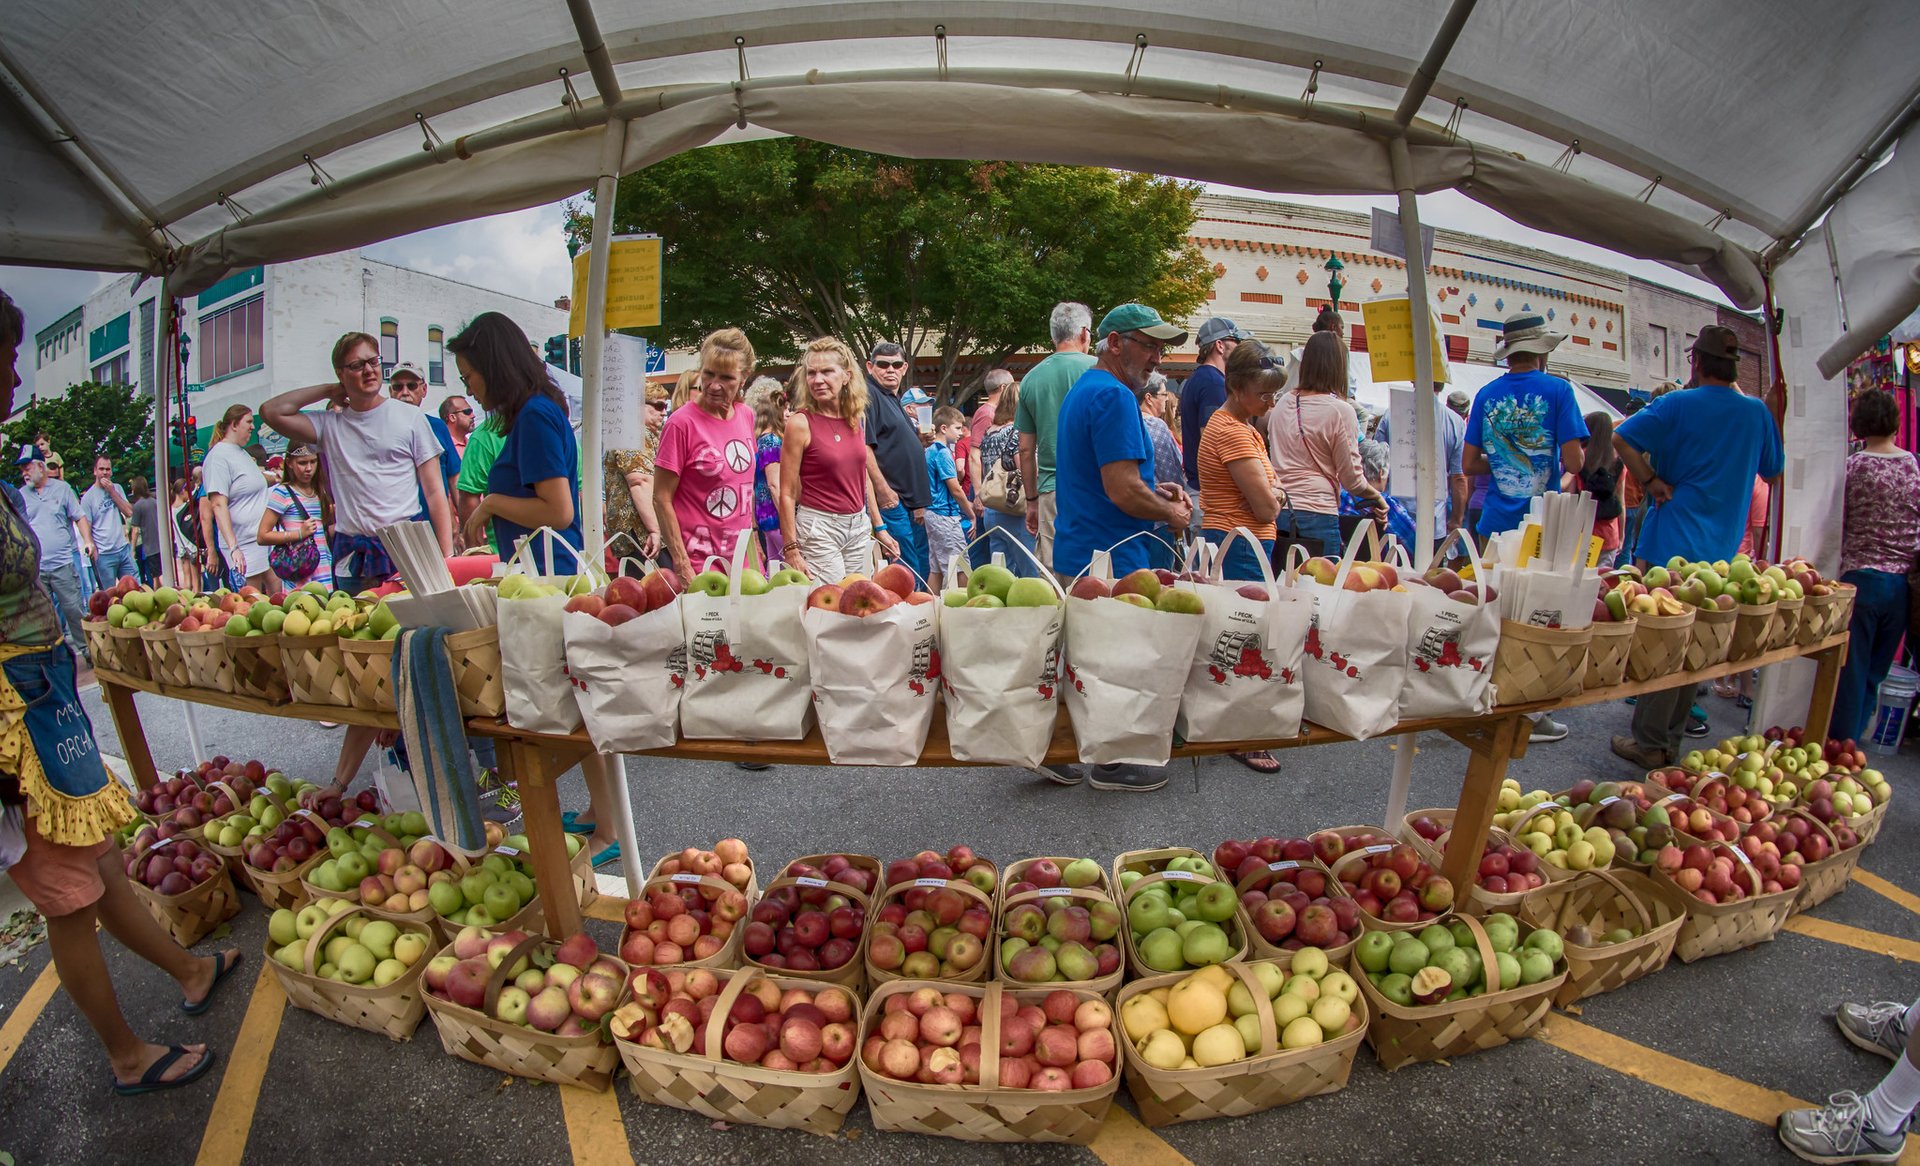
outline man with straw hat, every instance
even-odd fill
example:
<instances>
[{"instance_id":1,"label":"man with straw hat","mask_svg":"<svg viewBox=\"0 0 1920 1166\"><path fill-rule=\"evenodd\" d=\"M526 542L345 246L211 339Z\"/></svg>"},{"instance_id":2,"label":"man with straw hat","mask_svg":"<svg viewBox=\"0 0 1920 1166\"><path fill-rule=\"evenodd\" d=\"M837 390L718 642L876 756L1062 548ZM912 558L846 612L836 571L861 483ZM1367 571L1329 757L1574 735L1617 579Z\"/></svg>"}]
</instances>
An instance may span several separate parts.
<instances>
[{"instance_id":1,"label":"man with straw hat","mask_svg":"<svg viewBox=\"0 0 1920 1166\"><path fill-rule=\"evenodd\" d=\"M1555 490L1577 488L1577 475L1570 470L1581 463L1587 428L1570 383L1545 371L1549 355L1567 336L1548 328L1544 315L1524 310L1507 317L1495 347L1495 361L1505 360L1509 373L1485 386L1474 398L1467 421L1461 466L1465 475L1489 475L1490 480L1481 505L1476 533L1482 539L1519 528L1534 497ZM1566 726L1543 714L1535 722L1530 740L1537 742L1561 741L1567 734Z\"/></svg>"}]
</instances>

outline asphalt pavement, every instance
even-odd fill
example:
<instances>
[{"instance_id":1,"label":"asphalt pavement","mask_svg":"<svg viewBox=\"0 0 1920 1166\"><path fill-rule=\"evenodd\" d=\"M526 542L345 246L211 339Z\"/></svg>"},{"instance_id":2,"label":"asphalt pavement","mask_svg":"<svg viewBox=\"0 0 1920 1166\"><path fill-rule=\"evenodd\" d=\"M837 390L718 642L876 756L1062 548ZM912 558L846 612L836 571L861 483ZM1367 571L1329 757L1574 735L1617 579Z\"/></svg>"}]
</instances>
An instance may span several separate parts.
<instances>
[{"instance_id":1,"label":"asphalt pavement","mask_svg":"<svg viewBox=\"0 0 1920 1166\"><path fill-rule=\"evenodd\" d=\"M1896 793L1889 820L1862 866L1883 882L1859 883L1811 913L1809 929L1744 952L1667 970L1550 1020L1546 1037L1388 1075L1362 1046L1345 1091L1257 1115L1148 1130L1117 1116L1094 1147L992 1146L873 1131L862 1102L837 1138L714 1124L693 1114L639 1103L622 1081L600 1098L505 1076L445 1055L430 1020L402 1044L283 1007L271 977L258 976L265 915L249 896L228 940L249 958L205 1017L183 1017L169 981L109 941L103 941L123 1006L135 1028L159 1041L207 1040L224 1059L197 1087L140 1099L113 1097L97 1043L49 974L44 946L0 974L0 1151L18 1162L479 1163L884 1163L1267 1164L1320 1162L1787 1163L1767 1119L1780 1104L1872 1087L1887 1065L1840 1040L1828 1017L1842 1000L1911 999L1920 992L1920 859L1903 841L1920 814L1920 757L1881 758ZM642 861L731 835L745 838L765 880L792 857L843 849L890 858L963 842L1000 863L1037 854L1088 855L1107 865L1118 851L1169 844L1209 849L1220 840L1380 820L1396 743L1376 741L1282 752L1280 775L1261 777L1225 758L1175 763L1168 788L1148 795L1059 787L1024 771L985 769L836 769L783 766L755 774L722 764L627 759ZM300 778L327 779L341 734L302 723L199 707L199 732L209 751L259 758ZM1562 789L1584 776L1633 776L1605 745L1630 711L1618 705L1570 711L1568 740L1534 748L1508 771L1527 788ZM1432 735L1421 740L1409 807L1453 805L1468 756L1462 746ZM138 696L155 761L164 768L190 762L182 704ZM1741 730L1743 713L1712 698L1715 738ZM87 704L110 751L111 722L94 692ZM567 780L562 805L584 809L584 787ZM617 923L590 924L605 945L617 940Z\"/></svg>"}]
</instances>

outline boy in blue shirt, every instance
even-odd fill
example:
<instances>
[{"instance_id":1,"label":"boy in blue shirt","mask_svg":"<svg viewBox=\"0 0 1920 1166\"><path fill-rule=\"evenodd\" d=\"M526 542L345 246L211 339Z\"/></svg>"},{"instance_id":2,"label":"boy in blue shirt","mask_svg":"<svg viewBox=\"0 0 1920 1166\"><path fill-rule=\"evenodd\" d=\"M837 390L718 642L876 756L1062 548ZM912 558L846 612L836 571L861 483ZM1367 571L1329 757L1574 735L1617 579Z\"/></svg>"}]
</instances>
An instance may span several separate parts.
<instances>
[{"instance_id":1,"label":"boy in blue shirt","mask_svg":"<svg viewBox=\"0 0 1920 1166\"><path fill-rule=\"evenodd\" d=\"M958 469L952 450L966 430L966 420L960 410L943 406L934 413L934 439L927 447L924 455L932 494L925 521L929 554L928 588L936 595L942 589L944 571L956 554L964 561L971 530L969 518L976 513L959 480Z\"/></svg>"}]
</instances>

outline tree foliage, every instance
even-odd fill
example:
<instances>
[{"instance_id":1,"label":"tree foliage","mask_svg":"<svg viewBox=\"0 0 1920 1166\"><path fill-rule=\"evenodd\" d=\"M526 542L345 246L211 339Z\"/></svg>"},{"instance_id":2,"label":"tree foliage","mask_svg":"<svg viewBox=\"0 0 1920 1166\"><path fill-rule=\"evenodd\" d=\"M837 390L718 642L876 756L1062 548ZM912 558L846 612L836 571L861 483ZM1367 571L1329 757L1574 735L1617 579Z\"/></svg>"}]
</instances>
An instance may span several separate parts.
<instances>
[{"instance_id":1,"label":"tree foliage","mask_svg":"<svg viewBox=\"0 0 1920 1166\"><path fill-rule=\"evenodd\" d=\"M2 430L14 453L42 431L49 435L50 447L65 461L68 481L84 484L91 481L93 459L104 453L116 462L116 479L123 481L137 473L152 479L153 453L152 439L153 401L131 386L88 381L70 386L60 398L33 401Z\"/></svg>"},{"instance_id":2,"label":"tree foliage","mask_svg":"<svg viewBox=\"0 0 1920 1166\"><path fill-rule=\"evenodd\" d=\"M860 352L885 339L940 358L939 399L951 396L956 365L964 358L980 357L979 373L1021 349L1049 347L1048 316L1059 300L1084 301L1097 315L1120 301L1141 300L1178 319L1203 304L1214 280L1212 270L1188 239L1199 186L1161 177L1074 166L894 158L792 137L692 150L621 179L614 233L657 232L664 240L663 325L646 333L657 345L689 348L715 327L741 326L768 360L791 359L808 338L835 334ZM583 244L591 232L591 208L579 208L569 228Z\"/></svg>"}]
</instances>

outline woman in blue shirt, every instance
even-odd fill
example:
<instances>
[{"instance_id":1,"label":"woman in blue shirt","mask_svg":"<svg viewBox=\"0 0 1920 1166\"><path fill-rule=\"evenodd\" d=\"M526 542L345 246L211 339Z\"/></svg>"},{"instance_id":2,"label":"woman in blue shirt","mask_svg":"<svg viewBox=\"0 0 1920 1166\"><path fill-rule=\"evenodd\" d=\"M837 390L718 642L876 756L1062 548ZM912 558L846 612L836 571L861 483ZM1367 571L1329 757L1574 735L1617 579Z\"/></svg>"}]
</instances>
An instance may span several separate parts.
<instances>
[{"instance_id":1,"label":"woman in blue shirt","mask_svg":"<svg viewBox=\"0 0 1920 1166\"><path fill-rule=\"evenodd\" d=\"M553 529L577 551L582 545L578 490L578 448L568 422L564 398L518 326L501 313L487 312L477 317L446 346L454 354L461 381L505 434L504 443L487 476L487 491L466 521L465 532L470 544L480 541L491 521L494 544L507 556L533 530L543 526ZM578 562L547 563L545 545L536 546L537 570L545 574L571 573L579 569Z\"/></svg>"}]
</instances>

